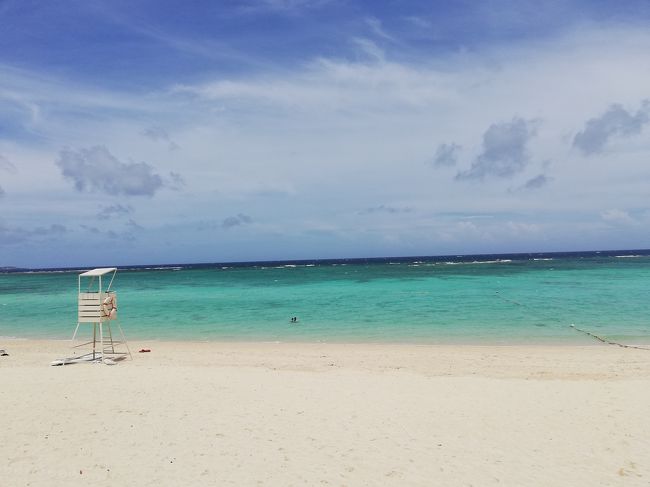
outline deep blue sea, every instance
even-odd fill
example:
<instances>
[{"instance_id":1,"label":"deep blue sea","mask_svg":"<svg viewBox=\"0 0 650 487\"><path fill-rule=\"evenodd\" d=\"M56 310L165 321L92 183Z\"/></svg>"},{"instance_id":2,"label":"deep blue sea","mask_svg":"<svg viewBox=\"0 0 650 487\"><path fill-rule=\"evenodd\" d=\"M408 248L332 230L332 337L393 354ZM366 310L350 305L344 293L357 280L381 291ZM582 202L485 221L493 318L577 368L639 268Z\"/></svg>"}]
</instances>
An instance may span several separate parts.
<instances>
[{"instance_id":1,"label":"deep blue sea","mask_svg":"<svg viewBox=\"0 0 650 487\"><path fill-rule=\"evenodd\" d=\"M624 343L650 343L650 250L567 253L459 256L149 266L120 267L113 286L118 296L118 319L128 339L148 340L200 340L446 343L590 343L592 339L575 331L570 324ZM0 337L70 339L76 325L78 269L38 270L0 272Z\"/></svg>"}]
</instances>

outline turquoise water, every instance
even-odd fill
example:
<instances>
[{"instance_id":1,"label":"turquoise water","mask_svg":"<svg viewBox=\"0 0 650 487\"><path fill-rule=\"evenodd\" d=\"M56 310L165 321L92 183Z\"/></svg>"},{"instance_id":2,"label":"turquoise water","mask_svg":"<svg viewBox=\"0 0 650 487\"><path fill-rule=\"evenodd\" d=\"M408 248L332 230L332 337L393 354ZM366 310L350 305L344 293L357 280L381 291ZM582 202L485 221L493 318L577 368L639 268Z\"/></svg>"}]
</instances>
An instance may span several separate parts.
<instances>
[{"instance_id":1,"label":"turquoise water","mask_svg":"<svg viewBox=\"0 0 650 487\"><path fill-rule=\"evenodd\" d=\"M184 268L160 270L120 270L113 286L118 294L120 323L129 339L245 340L282 341L476 343L582 343L591 341L568 326L573 324L609 338L630 343L650 343L650 256L632 258L600 257L480 262L441 262L413 261L336 264ZM76 325L77 272L0 274L0 337L69 339ZM298 317L298 324L289 323L292 316Z\"/></svg>"}]
</instances>

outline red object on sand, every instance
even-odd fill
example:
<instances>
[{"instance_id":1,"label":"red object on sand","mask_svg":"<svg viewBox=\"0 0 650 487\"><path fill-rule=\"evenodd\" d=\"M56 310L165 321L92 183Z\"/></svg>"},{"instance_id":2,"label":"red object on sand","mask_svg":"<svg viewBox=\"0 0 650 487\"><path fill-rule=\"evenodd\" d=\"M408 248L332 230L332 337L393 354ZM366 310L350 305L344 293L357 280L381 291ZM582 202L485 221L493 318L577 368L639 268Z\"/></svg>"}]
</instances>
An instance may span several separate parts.
<instances>
[{"instance_id":1,"label":"red object on sand","mask_svg":"<svg viewBox=\"0 0 650 487\"><path fill-rule=\"evenodd\" d=\"M140 348L139 353L150 352L152 351L149 349L143 349L145 348L141 349Z\"/></svg>"}]
</instances>

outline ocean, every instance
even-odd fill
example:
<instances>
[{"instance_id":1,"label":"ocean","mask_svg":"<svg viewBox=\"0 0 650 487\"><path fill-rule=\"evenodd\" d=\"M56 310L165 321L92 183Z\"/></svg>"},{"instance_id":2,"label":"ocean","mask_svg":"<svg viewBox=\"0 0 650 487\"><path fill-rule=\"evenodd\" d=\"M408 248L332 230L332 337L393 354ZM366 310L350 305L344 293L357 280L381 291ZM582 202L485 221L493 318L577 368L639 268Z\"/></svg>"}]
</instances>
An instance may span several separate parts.
<instances>
[{"instance_id":1,"label":"ocean","mask_svg":"<svg viewBox=\"0 0 650 487\"><path fill-rule=\"evenodd\" d=\"M128 339L152 340L437 343L506 344L592 343L593 339L576 331L571 324L612 340L630 344L650 344L650 251L626 251L360 259L148 266L133 266L119 269L113 287L118 296L118 319ZM0 338L31 338L70 339L76 325L77 269L41 269L0 272Z\"/></svg>"}]
</instances>

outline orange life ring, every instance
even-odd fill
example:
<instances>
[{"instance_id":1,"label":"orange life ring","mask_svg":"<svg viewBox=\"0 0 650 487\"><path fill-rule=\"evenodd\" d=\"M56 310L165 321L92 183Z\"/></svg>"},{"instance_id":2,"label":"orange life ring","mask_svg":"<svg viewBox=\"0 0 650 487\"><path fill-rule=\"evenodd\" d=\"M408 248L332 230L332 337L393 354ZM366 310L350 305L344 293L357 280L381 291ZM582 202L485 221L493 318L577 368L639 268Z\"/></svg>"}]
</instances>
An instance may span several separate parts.
<instances>
[{"instance_id":1,"label":"orange life ring","mask_svg":"<svg viewBox=\"0 0 650 487\"><path fill-rule=\"evenodd\" d=\"M111 319L115 319L117 311L116 301L114 295L108 295L104 300L102 304L102 311L106 318Z\"/></svg>"}]
</instances>

